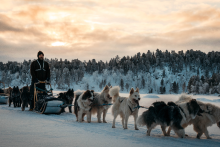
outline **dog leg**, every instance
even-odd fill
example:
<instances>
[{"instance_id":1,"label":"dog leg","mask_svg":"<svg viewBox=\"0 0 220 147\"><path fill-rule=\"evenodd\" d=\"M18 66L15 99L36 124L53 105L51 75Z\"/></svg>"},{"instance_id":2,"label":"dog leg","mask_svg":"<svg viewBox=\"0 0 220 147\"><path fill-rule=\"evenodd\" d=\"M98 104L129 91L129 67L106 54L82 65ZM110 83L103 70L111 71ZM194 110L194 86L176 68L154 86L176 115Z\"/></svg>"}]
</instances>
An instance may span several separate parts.
<instances>
[{"instance_id":1,"label":"dog leg","mask_svg":"<svg viewBox=\"0 0 220 147\"><path fill-rule=\"evenodd\" d=\"M201 139L199 138L201 137L203 133L199 132L197 135L197 139Z\"/></svg>"},{"instance_id":2,"label":"dog leg","mask_svg":"<svg viewBox=\"0 0 220 147\"><path fill-rule=\"evenodd\" d=\"M78 112L78 121L81 122L82 122L83 114L82 110L81 108Z\"/></svg>"},{"instance_id":3,"label":"dog leg","mask_svg":"<svg viewBox=\"0 0 220 147\"><path fill-rule=\"evenodd\" d=\"M207 128L206 128L204 133L207 139L212 139L209 135Z\"/></svg>"},{"instance_id":4,"label":"dog leg","mask_svg":"<svg viewBox=\"0 0 220 147\"><path fill-rule=\"evenodd\" d=\"M24 111L25 110L26 102L27 101L23 100L22 105L22 111Z\"/></svg>"},{"instance_id":5,"label":"dog leg","mask_svg":"<svg viewBox=\"0 0 220 147\"><path fill-rule=\"evenodd\" d=\"M87 114L87 122L90 123L91 123L91 112L88 111Z\"/></svg>"},{"instance_id":6,"label":"dog leg","mask_svg":"<svg viewBox=\"0 0 220 147\"><path fill-rule=\"evenodd\" d=\"M168 136L166 133L166 126L161 126L162 131L164 135L164 136Z\"/></svg>"},{"instance_id":7,"label":"dog leg","mask_svg":"<svg viewBox=\"0 0 220 147\"><path fill-rule=\"evenodd\" d=\"M114 111L114 116L112 126L112 128L115 128L115 121L118 115L118 114L117 110L115 113Z\"/></svg>"},{"instance_id":8,"label":"dog leg","mask_svg":"<svg viewBox=\"0 0 220 147\"><path fill-rule=\"evenodd\" d=\"M134 115L134 122L135 130L139 130L137 126L136 120L137 121L138 114L136 115Z\"/></svg>"},{"instance_id":9,"label":"dog leg","mask_svg":"<svg viewBox=\"0 0 220 147\"><path fill-rule=\"evenodd\" d=\"M72 106L67 107L69 108L69 112L72 113Z\"/></svg>"},{"instance_id":10,"label":"dog leg","mask_svg":"<svg viewBox=\"0 0 220 147\"><path fill-rule=\"evenodd\" d=\"M14 99L13 102L14 107L16 107L16 104Z\"/></svg>"},{"instance_id":11,"label":"dog leg","mask_svg":"<svg viewBox=\"0 0 220 147\"><path fill-rule=\"evenodd\" d=\"M174 132L176 133L178 137L183 138L185 138L185 130L183 129L177 129L173 128Z\"/></svg>"},{"instance_id":12,"label":"dog leg","mask_svg":"<svg viewBox=\"0 0 220 147\"><path fill-rule=\"evenodd\" d=\"M148 129L146 135L149 136L150 136L151 130L157 126L157 125L158 124L155 123L151 124L151 126L147 126Z\"/></svg>"},{"instance_id":13,"label":"dog leg","mask_svg":"<svg viewBox=\"0 0 220 147\"><path fill-rule=\"evenodd\" d=\"M169 127L167 132L166 135L169 136L170 136L170 133L172 129L170 128L172 127Z\"/></svg>"},{"instance_id":14,"label":"dog leg","mask_svg":"<svg viewBox=\"0 0 220 147\"><path fill-rule=\"evenodd\" d=\"M129 116L125 115L125 121L124 119L125 123L124 129L128 129L127 125Z\"/></svg>"},{"instance_id":15,"label":"dog leg","mask_svg":"<svg viewBox=\"0 0 220 147\"><path fill-rule=\"evenodd\" d=\"M84 112L82 116L82 121L84 121L84 118L86 114Z\"/></svg>"},{"instance_id":16,"label":"dog leg","mask_svg":"<svg viewBox=\"0 0 220 147\"><path fill-rule=\"evenodd\" d=\"M125 120L124 115L121 115L122 119L122 123L123 129L125 126L125 122L124 124Z\"/></svg>"},{"instance_id":17,"label":"dog leg","mask_svg":"<svg viewBox=\"0 0 220 147\"><path fill-rule=\"evenodd\" d=\"M9 97L9 108L11 105L11 99Z\"/></svg>"},{"instance_id":18,"label":"dog leg","mask_svg":"<svg viewBox=\"0 0 220 147\"><path fill-rule=\"evenodd\" d=\"M106 118L107 110L105 108L103 111L103 123L107 123L105 119Z\"/></svg>"},{"instance_id":19,"label":"dog leg","mask_svg":"<svg viewBox=\"0 0 220 147\"><path fill-rule=\"evenodd\" d=\"M98 123L102 123L101 118L101 109L99 108L98 107L97 114Z\"/></svg>"}]
</instances>

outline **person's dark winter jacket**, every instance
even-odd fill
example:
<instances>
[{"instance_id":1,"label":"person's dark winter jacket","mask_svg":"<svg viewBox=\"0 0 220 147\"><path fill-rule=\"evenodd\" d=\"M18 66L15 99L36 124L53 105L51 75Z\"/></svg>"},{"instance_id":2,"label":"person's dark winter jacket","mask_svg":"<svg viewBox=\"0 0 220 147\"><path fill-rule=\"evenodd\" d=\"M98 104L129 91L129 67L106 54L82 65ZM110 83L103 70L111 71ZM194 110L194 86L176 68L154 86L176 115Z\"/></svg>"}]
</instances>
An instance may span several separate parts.
<instances>
[{"instance_id":1,"label":"person's dark winter jacket","mask_svg":"<svg viewBox=\"0 0 220 147\"><path fill-rule=\"evenodd\" d=\"M32 81L34 82L43 81L50 79L50 70L49 65L46 61L38 59L38 60L33 61L31 64L31 68L30 72L31 70Z\"/></svg>"}]
</instances>

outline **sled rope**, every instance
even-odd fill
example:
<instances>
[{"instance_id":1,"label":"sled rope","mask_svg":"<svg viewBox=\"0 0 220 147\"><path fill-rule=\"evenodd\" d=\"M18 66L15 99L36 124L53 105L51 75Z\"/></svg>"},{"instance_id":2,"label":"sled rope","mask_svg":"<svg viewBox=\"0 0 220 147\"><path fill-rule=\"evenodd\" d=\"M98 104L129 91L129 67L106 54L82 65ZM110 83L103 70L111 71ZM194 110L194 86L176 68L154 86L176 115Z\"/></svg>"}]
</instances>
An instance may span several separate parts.
<instances>
[{"instance_id":1,"label":"sled rope","mask_svg":"<svg viewBox=\"0 0 220 147\"><path fill-rule=\"evenodd\" d=\"M99 106L103 106L108 105L114 105L112 103L108 104L104 104L106 103L103 104Z\"/></svg>"},{"instance_id":2,"label":"sled rope","mask_svg":"<svg viewBox=\"0 0 220 147\"><path fill-rule=\"evenodd\" d=\"M139 108L137 109L142 108L149 109L149 108L142 106L138 106L133 108L134 109Z\"/></svg>"}]
</instances>

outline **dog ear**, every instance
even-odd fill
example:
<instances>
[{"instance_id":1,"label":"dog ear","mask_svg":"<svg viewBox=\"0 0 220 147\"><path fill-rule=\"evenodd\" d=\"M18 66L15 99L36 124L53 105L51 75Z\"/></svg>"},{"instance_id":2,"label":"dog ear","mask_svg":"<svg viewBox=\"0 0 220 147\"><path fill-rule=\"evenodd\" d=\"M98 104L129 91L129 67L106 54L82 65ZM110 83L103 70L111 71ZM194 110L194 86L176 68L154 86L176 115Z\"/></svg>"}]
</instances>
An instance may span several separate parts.
<instances>
[{"instance_id":1,"label":"dog ear","mask_svg":"<svg viewBox=\"0 0 220 147\"><path fill-rule=\"evenodd\" d=\"M130 94L130 95L134 93L134 89L132 88L131 87Z\"/></svg>"},{"instance_id":2,"label":"dog ear","mask_svg":"<svg viewBox=\"0 0 220 147\"><path fill-rule=\"evenodd\" d=\"M92 93L94 93L94 90L91 90Z\"/></svg>"},{"instance_id":3,"label":"dog ear","mask_svg":"<svg viewBox=\"0 0 220 147\"><path fill-rule=\"evenodd\" d=\"M109 89L109 88L107 84L104 88L104 91Z\"/></svg>"},{"instance_id":4,"label":"dog ear","mask_svg":"<svg viewBox=\"0 0 220 147\"><path fill-rule=\"evenodd\" d=\"M137 87L135 91L136 92L140 93L139 92L139 88Z\"/></svg>"}]
</instances>

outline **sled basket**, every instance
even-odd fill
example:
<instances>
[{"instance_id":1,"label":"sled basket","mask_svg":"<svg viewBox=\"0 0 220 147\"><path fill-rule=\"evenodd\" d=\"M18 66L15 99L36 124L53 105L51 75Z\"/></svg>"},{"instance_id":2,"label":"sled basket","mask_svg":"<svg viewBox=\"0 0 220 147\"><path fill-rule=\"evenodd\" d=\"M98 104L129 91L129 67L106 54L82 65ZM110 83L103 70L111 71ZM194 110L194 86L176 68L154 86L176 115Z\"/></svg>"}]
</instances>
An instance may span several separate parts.
<instances>
[{"instance_id":1,"label":"sled basket","mask_svg":"<svg viewBox=\"0 0 220 147\"><path fill-rule=\"evenodd\" d=\"M64 100L53 97L47 97L44 99L39 99L35 104L36 108L35 106L35 110L42 114L60 114L62 109L61 107L64 103Z\"/></svg>"}]
</instances>

